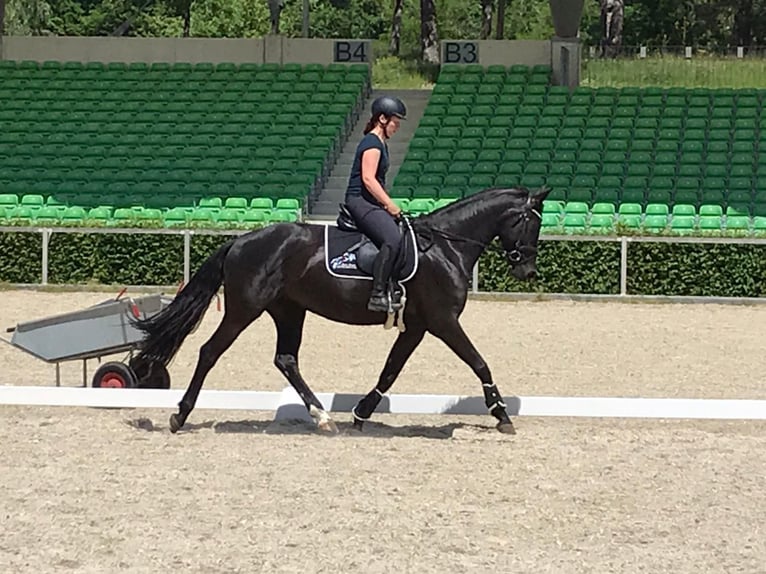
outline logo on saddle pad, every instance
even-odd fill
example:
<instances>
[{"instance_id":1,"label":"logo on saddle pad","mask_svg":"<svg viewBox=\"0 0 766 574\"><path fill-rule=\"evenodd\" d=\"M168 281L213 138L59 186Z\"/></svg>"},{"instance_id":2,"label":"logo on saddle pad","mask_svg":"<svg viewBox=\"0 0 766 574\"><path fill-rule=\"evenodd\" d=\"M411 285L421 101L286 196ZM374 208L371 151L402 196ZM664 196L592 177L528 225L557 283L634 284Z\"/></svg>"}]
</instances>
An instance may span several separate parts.
<instances>
[{"instance_id":1,"label":"logo on saddle pad","mask_svg":"<svg viewBox=\"0 0 766 574\"><path fill-rule=\"evenodd\" d=\"M346 252L341 255L330 260L329 265L332 270L342 270L357 269L357 258L355 252Z\"/></svg>"}]
</instances>

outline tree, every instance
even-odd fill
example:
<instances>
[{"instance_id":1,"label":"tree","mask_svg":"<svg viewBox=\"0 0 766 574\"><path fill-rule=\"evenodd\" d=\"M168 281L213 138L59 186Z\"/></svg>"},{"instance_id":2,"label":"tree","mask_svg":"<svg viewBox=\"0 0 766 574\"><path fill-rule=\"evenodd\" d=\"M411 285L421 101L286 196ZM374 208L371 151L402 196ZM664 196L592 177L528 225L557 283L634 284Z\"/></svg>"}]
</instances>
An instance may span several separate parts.
<instances>
[{"instance_id":1,"label":"tree","mask_svg":"<svg viewBox=\"0 0 766 574\"><path fill-rule=\"evenodd\" d=\"M480 39L484 40L489 38L491 36L492 26L493 8L494 0L481 0L481 10L482 18L480 32ZM501 4L503 0L498 0Z\"/></svg>"},{"instance_id":2,"label":"tree","mask_svg":"<svg viewBox=\"0 0 766 574\"><path fill-rule=\"evenodd\" d=\"M173 13L183 19L183 26L182 37L189 37L191 28L191 8L193 0L169 0L169 7Z\"/></svg>"},{"instance_id":3,"label":"tree","mask_svg":"<svg viewBox=\"0 0 766 574\"><path fill-rule=\"evenodd\" d=\"M504 38L505 20L505 15L506 3L510 3L511 0L498 0L497 15L496 39L500 40Z\"/></svg>"},{"instance_id":4,"label":"tree","mask_svg":"<svg viewBox=\"0 0 766 574\"><path fill-rule=\"evenodd\" d=\"M624 5L623 0L601 0L601 22L602 26L601 53L601 57L616 57L620 50L622 42L622 38L624 11Z\"/></svg>"},{"instance_id":5,"label":"tree","mask_svg":"<svg viewBox=\"0 0 766 574\"><path fill-rule=\"evenodd\" d=\"M438 36L436 18L436 12L434 0L420 0L421 16L421 56L423 64L432 65L438 65L440 60L439 53Z\"/></svg>"},{"instance_id":6,"label":"tree","mask_svg":"<svg viewBox=\"0 0 766 574\"><path fill-rule=\"evenodd\" d=\"M389 46L389 54L395 56L399 56L401 45L401 33L402 23L403 1L401 0L394 0L394 8L391 29L391 34Z\"/></svg>"},{"instance_id":7,"label":"tree","mask_svg":"<svg viewBox=\"0 0 766 574\"><path fill-rule=\"evenodd\" d=\"M49 3L45 0L7 0L5 8L4 24L7 35L40 35L49 32L49 25L52 14L52 9Z\"/></svg>"},{"instance_id":8,"label":"tree","mask_svg":"<svg viewBox=\"0 0 766 574\"><path fill-rule=\"evenodd\" d=\"M279 30L280 18L281 12L284 7L284 0L268 0L270 14L271 30L270 34L279 34Z\"/></svg>"}]
</instances>

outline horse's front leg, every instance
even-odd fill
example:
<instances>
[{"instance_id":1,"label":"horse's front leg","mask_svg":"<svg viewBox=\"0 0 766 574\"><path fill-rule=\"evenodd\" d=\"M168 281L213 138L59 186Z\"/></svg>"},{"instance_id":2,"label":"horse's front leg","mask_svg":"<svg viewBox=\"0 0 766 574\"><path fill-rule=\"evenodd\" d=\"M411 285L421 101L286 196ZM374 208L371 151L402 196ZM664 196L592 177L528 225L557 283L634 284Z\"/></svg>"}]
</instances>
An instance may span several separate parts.
<instances>
[{"instance_id":1,"label":"horse's front leg","mask_svg":"<svg viewBox=\"0 0 766 574\"><path fill-rule=\"evenodd\" d=\"M485 399L485 403L491 415L498 419L497 429L501 432L509 434L515 434L515 429L507 413L505 404L492 377L490 370L487 364L463 330L456 317L454 320L441 323L428 329L440 339L459 357L470 367L481 381Z\"/></svg>"},{"instance_id":2,"label":"horse's front leg","mask_svg":"<svg viewBox=\"0 0 766 574\"><path fill-rule=\"evenodd\" d=\"M369 419L377 407L383 396L391 387L408 359L424 337L425 329L418 325L409 325L406 331L399 334L389 354L385 365L379 377L377 384L374 389L363 398L352 410L354 421L354 427L361 431L364 421Z\"/></svg>"}]
</instances>

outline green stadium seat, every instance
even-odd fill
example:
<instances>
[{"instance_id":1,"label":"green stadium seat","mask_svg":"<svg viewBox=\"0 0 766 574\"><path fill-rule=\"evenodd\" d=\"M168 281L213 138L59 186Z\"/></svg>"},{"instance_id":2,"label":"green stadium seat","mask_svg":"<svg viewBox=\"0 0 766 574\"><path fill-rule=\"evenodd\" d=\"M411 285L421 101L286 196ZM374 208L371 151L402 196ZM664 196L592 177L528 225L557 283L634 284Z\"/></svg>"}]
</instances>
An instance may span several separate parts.
<instances>
[{"instance_id":1,"label":"green stadium seat","mask_svg":"<svg viewBox=\"0 0 766 574\"><path fill-rule=\"evenodd\" d=\"M644 229L651 233L658 233L663 231L667 228L668 224L668 219L667 215L647 215L644 220Z\"/></svg>"},{"instance_id":2,"label":"green stadium seat","mask_svg":"<svg viewBox=\"0 0 766 574\"><path fill-rule=\"evenodd\" d=\"M672 214L674 217L679 216L692 216L692 217L696 215L696 209L694 205L676 203L678 204L673 205Z\"/></svg>"},{"instance_id":3,"label":"green stadium seat","mask_svg":"<svg viewBox=\"0 0 766 574\"><path fill-rule=\"evenodd\" d=\"M412 199L409 203L406 210L413 214L421 214L430 212L432 209L434 204L434 200L430 199Z\"/></svg>"},{"instance_id":4,"label":"green stadium seat","mask_svg":"<svg viewBox=\"0 0 766 574\"><path fill-rule=\"evenodd\" d=\"M564 232L568 234L582 234L585 232L586 224L586 215L582 213L565 213L562 224Z\"/></svg>"},{"instance_id":5,"label":"green stadium seat","mask_svg":"<svg viewBox=\"0 0 766 574\"><path fill-rule=\"evenodd\" d=\"M590 221L590 228L592 233L609 233L613 232L615 224L614 216L609 214L592 214Z\"/></svg>"},{"instance_id":6,"label":"green stadium seat","mask_svg":"<svg viewBox=\"0 0 766 574\"><path fill-rule=\"evenodd\" d=\"M699 206L699 212L700 218L707 217L720 217L723 213L723 209L721 205L716 205L704 204Z\"/></svg>"},{"instance_id":7,"label":"green stadium seat","mask_svg":"<svg viewBox=\"0 0 766 574\"><path fill-rule=\"evenodd\" d=\"M750 217L739 215L737 216L727 216L726 221L726 230L734 232L741 235L745 235L749 234L750 228Z\"/></svg>"},{"instance_id":8,"label":"green stadium seat","mask_svg":"<svg viewBox=\"0 0 766 574\"><path fill-rule=\"evenodd\" d=\"M644 213L648 216L667 216L669 213L669 208L667 204L649 203L651 204L647 204Z\"/></svg>"},{"instance_id":9,"label":"green stadium seat","mask_svg":"<svg viewBox=\"0 0 766 574\"><path fill-rule=\"evenodd\" d=\"M671 233L678 235L690 235L694 233L695 221L695 217L690 215L674 215L671 222Z\"/></svg>"},{"instance_id":10,"label":"green stadium seat","mask_svg":"<svg viewBox=\"0 0 766 574\"><path fill-rule=\"evenodd\" d=\"M597 202L592 205L591 214L594 215L606 215L613 218L616 211L614 203Z\"/></svg>"},{"instance_id":11,"label":"green stadium seat","mask_svg":"<svg viewBox=\"0 0 766 574\"><path fill-rule=\"evenodd\" d=\"M2 193L4 194L0 194L0 206L7 208L15 208L19 204L19 200L16 194Z\"/></svg>"},{"instance_id":12,"label":"green stadium seat","mask_svg":"<svg viewBox=\"0 0 766 574\"><path fill-rule=\"evenodd\" d=\"M620 203L618 210L618 215L636 215L640 217L642 213L642 205L635 203Z\"/></svg>"},{"instance_id":13,"label":"green stadium seat","mask_svg":"<svg viewBox=\"0 0 766 574\"><path fill-rule=\"evenodd\" d=\"M34 218L36 223L40 225L54 225L59 223L59 213L57 209L53 207L42 207L34 214ZM3 212L3 216L5 215Z\"/></svg>"},{"instance_id":14,"label":"green stadium seat","mask_svg":"<svg viewBox=\"0 0 766 574\"><path fill-rule=\"evenodd\" d=\"M629 229L639 229L641 225L641 215L631 214L619 214L618 217L618 224L623 226Z\"/></svg>"}]
</instances>

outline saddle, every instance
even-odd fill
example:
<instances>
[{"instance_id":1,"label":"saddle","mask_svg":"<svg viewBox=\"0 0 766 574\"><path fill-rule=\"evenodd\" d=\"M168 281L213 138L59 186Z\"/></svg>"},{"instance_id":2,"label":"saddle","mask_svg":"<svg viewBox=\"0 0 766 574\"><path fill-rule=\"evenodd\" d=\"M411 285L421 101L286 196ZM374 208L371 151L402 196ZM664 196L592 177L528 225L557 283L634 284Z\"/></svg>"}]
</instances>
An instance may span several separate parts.
<instances>
[{"instance_id":1,"label":"saddle","mask_svg":"<svg viewBox=\"0 0 766 574\"><path fill-rule=\"evenodd\" d=\"M327 225L325 231L326 270L333 276L360 280L372 280L373 265L379 250L373 242L359 230L345 204L341 203L335 226ZM414 233L406 220L399 222L401 238L399 253L394 263L389 281L389 296L393 311L401 307L403 291L403 284L412 279L417 269L418 259L418 249Z\"/></svg>"}]
</instances>

